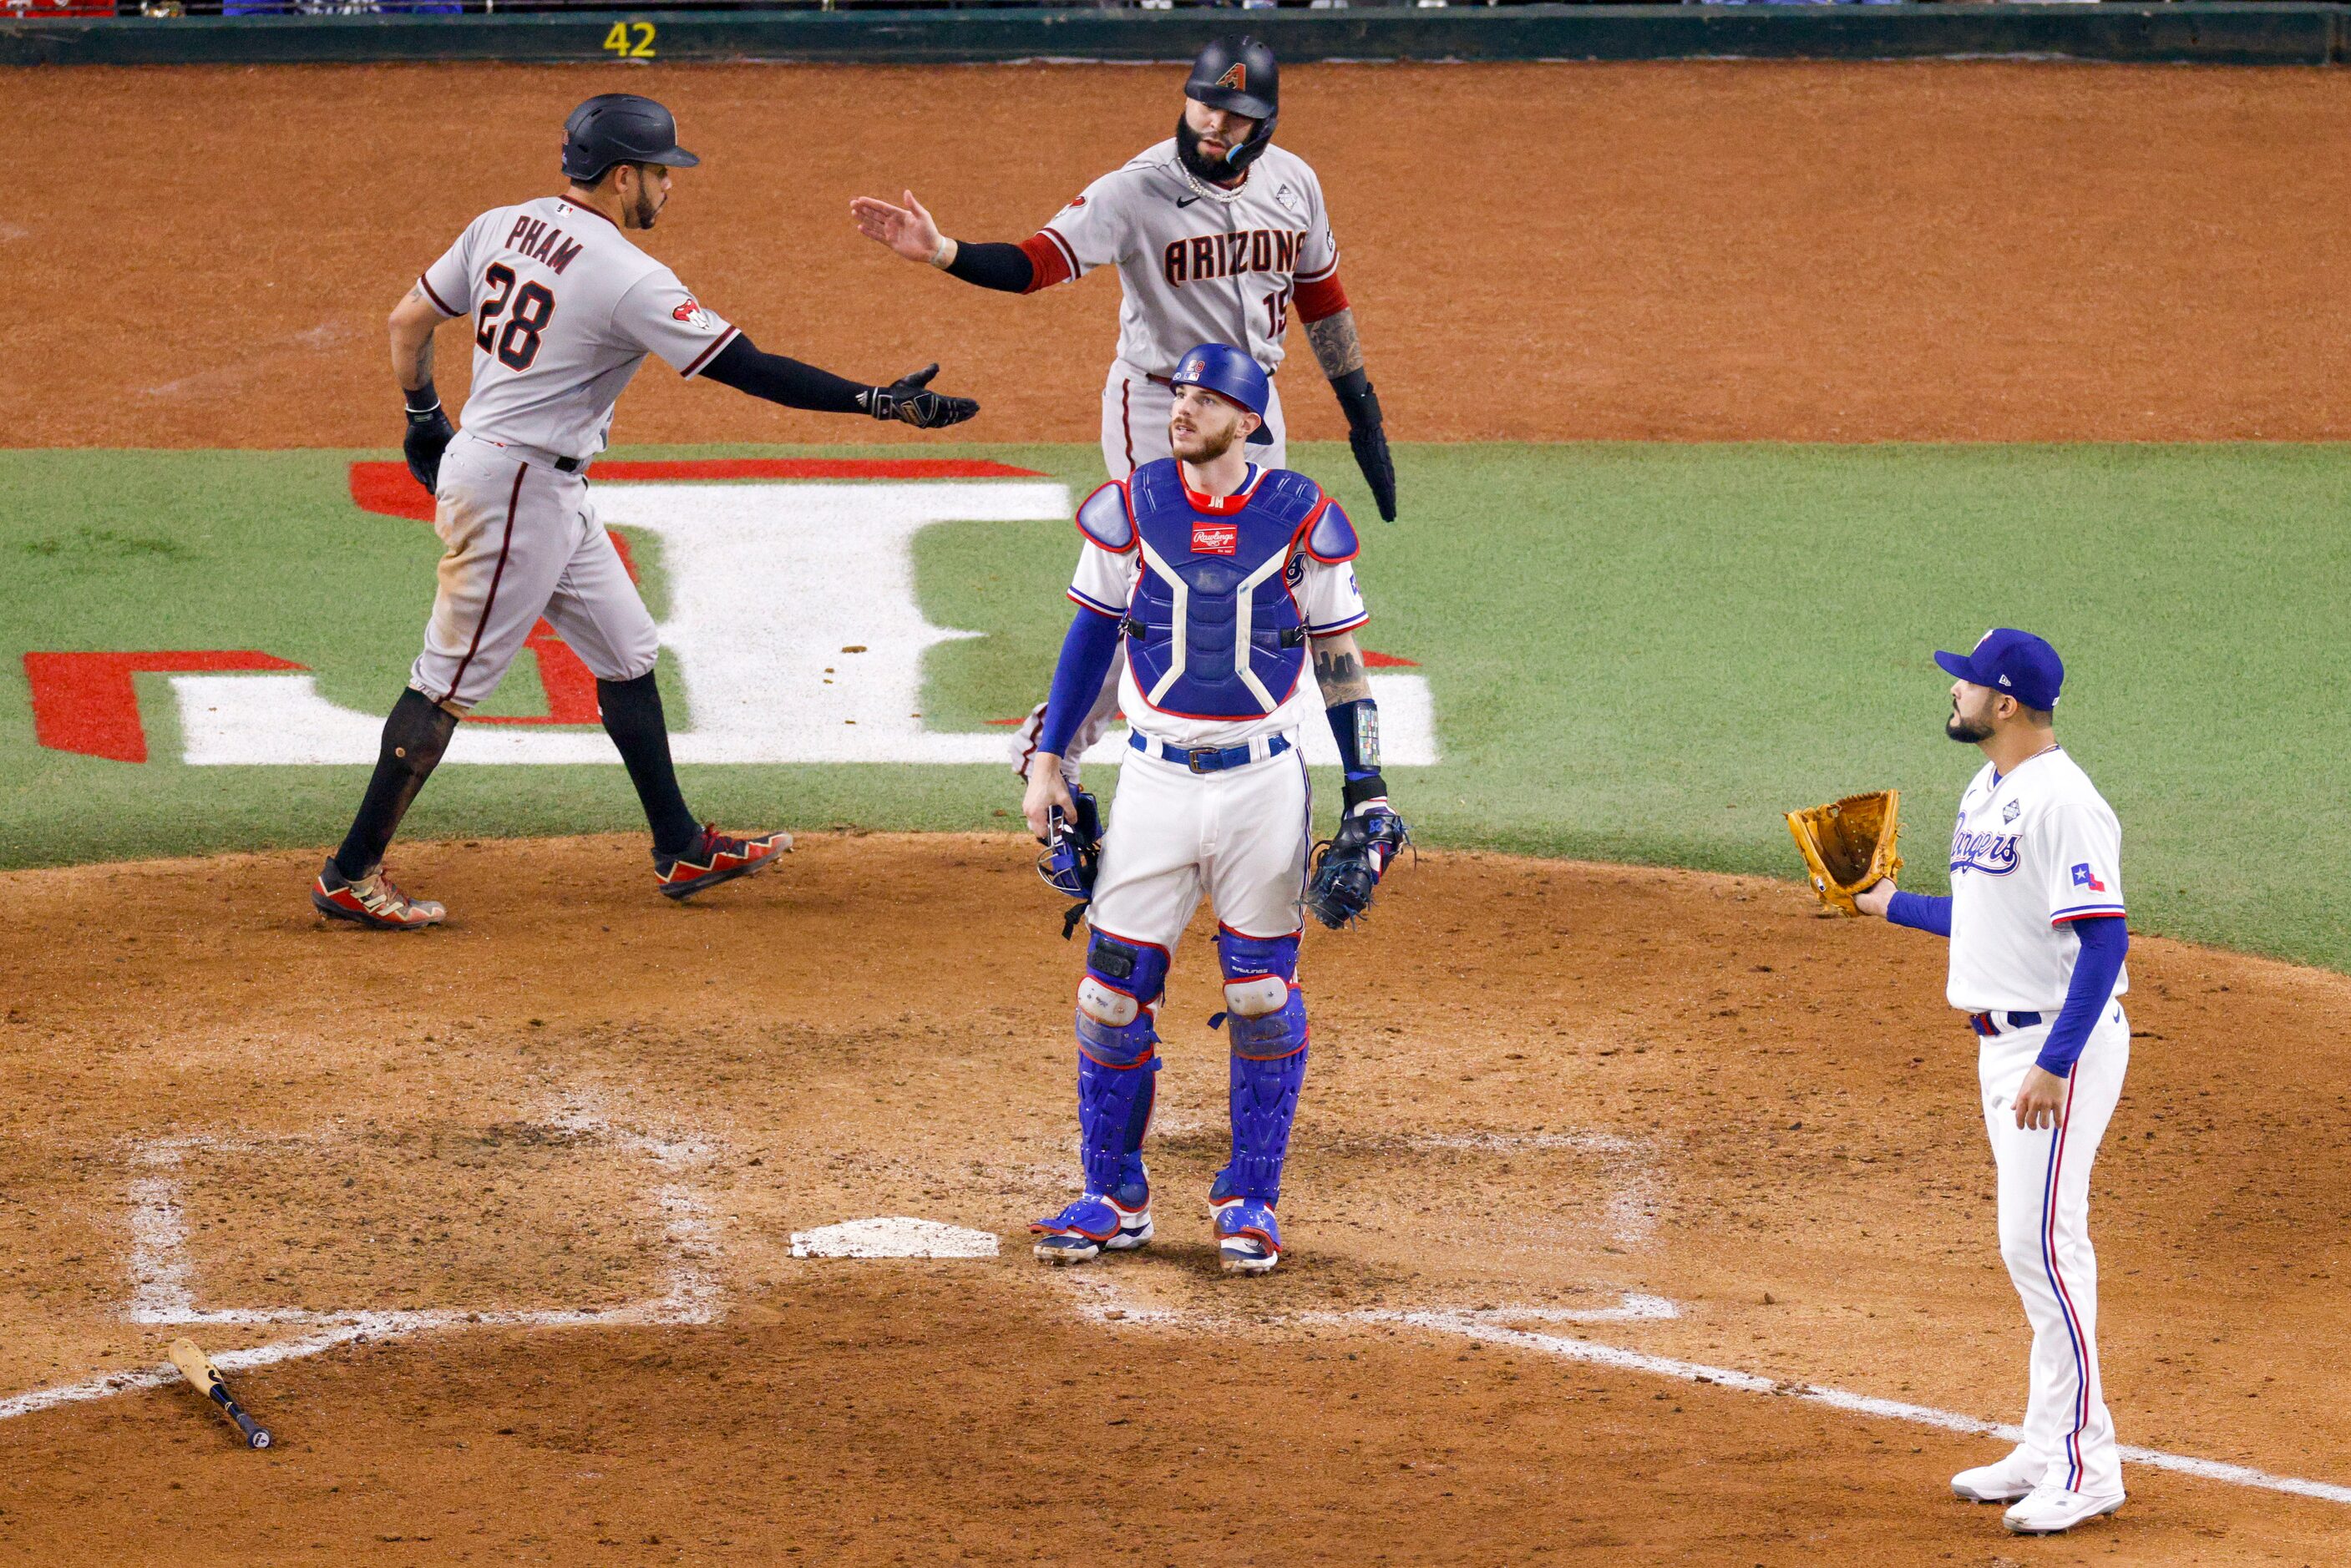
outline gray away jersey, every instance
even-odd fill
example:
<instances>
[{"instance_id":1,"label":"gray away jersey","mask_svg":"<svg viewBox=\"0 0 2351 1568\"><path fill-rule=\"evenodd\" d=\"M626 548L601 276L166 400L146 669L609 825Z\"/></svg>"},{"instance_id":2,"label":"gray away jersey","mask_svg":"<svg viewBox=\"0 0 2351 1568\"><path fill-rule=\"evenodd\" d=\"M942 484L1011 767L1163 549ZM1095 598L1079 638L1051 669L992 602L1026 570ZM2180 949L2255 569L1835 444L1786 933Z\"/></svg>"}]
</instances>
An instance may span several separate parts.
<instances>
[{"instance_id":1,"label":"gray away jersey","mask_svg":"<svg viewBox=\"0 0 2351 1568\"><path fill-rule=\"evenodd\" d=\"M553 195L482 213L419 280L434 306L449 315L470 317L474 328L473 382L463 412L463 428L475 434L570 457L590 458L605 448L614 402L647 354L656 355L684 376L695 376L737 332L697 302L668 267L643 253L605 215Z\"/></svg>"},{"instance_id":2,"label":"gray away jersey","mask_svg":"<svg viewBox=\"0 0 2351 1568\"><path fill-rule=\"evenodd\" d=\"M1326 280L1337 271L1338 256L1318 177L1303 160L1278 146L1270 147L1250 168L1238 190L1228 192L1196 180L1182 167L1173 136L1092 183L1040 232L1061 250L1073 277L1101 265L1116 265L1123 286L1118 358L1146 374L1168 376L1187 350L1207 341L1244 348L1270 373L1281 364L1291 296L1297 284Z\"/></svg>"}]
</instances>

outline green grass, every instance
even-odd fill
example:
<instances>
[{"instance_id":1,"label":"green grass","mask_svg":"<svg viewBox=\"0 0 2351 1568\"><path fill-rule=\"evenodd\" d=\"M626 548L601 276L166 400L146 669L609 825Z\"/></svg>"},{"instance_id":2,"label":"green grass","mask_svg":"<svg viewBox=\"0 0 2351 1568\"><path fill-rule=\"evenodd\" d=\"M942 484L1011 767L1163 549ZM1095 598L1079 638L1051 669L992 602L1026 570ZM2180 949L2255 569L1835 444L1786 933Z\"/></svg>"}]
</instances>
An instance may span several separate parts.
<instances>
[{"instance_id":1,"label":"green grass","mask_svg":"<svg viewBox=\"0 0 2351 1568\"><path fill-rule=\"evenodd\" d=\"M1395 776L1399 804L1426 843L1792 876L1782 809L1884 784L1906 791L1912 888L1935 891L1951 805L1978 756L1940 738L1947 683L1928 656L2006 623L2048 635L2072 668L2059 731L2123 817L2128 898L2142 928L2351 970L2351 725L2337 694L2351 449L2273 446L1854 447L1419 446L1399 452L1409 520L1364 525L1369 646L1418 660L1435 692L1444 765ZM26 649L257 648L310 665L335 701L381 711L402 682L431 592L435 543L425 527L357 513L345 494L345 453L11 452L0 467L0 866L332 841L362 783L360 768L192 769L180 766L162 678L141 678L153 762L137 767L47 752L34 745L18 653ZM1042 691L1061 631L1074 538L1065 523L934 527L917 545L917 587L931 620L987 635L933 650L924 711L949 730L1021 711ZM688 769L689 798L731 823L1004 828L1011 783L1002 769L810 766ZM414 835L536 834L635 826L635 805L618 769L449 768L413 814ZM983 449L1087 487L1097 475L1092 447ZM1343 448L1305 447L1292 458L1371 518ZM500 698L523 711L537 685L519 669ZM2271 870L2291 840L2294 875Z\"/></svg>"}]
</instances>

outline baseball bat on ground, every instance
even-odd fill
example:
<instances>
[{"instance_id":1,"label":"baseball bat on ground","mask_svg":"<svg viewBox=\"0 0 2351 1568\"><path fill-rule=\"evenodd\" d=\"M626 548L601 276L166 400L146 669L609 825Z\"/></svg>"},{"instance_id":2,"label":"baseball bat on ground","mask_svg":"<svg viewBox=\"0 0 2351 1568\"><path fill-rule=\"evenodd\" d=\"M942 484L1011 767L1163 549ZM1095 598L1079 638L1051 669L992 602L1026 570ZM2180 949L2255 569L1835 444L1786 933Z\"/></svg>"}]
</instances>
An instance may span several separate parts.
<instances>
[{"instance_id":1,"label":"baseball bat on ground","mask_svg":"<svg viewBox=\"0 0 2351 1568\"><path fill-rule=\"evenodd\" d=\"M176 1338L170 1346L170 1358L188 1382L209 1399L236 1426L248 1448L257 1449L269 1447L273 1441L270 1433L256 1422L229 1392L222 1374L191 1338Z\"/></svg>"}]
</instances>

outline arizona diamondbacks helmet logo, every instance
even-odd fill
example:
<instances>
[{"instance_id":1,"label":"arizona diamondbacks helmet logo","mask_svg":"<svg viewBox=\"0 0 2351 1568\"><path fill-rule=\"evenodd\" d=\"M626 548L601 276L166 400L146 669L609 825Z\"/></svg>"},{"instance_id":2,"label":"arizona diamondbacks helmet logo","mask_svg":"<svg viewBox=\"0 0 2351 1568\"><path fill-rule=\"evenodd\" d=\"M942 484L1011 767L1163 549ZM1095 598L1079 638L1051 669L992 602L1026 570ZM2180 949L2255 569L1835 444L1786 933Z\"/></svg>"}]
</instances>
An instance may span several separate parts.
<instances>
[{"instance_id":1,"label":"arizona diamondbacks helmet logo","mask_svg":"<svg viewBox=\"0 0 2351 1568\"><path fill-rule=\"evenodd\" d=\"M1237 61L1215 82L1216 88L1247 92L1247 68L1244 63Z\"/></svg>"}]
</instances>

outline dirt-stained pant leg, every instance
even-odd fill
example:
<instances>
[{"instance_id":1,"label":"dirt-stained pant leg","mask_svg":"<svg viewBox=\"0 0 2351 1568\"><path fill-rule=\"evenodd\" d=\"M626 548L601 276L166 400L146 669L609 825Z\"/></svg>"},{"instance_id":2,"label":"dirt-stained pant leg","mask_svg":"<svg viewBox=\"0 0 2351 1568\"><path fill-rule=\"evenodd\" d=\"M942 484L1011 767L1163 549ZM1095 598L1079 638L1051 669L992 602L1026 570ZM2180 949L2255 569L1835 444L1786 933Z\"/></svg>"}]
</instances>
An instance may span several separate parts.
<instances>
[{"instance_id":1,"label":"dirt-stained pant leg","mask_svg":"<svg viewBox=\"0 0 2351 1568\"><path fill-rule=\"evenodd\" d=\"M434 525L446 548L439 565L436 597L410 684L431 700L464 711L490 696L543 613L562 618L558 626L594 673L622 679L651 668L652 623L607 537L595 523L584 480L493 442L461 434L444 459Z\"/></svg>"}]
</instances>

